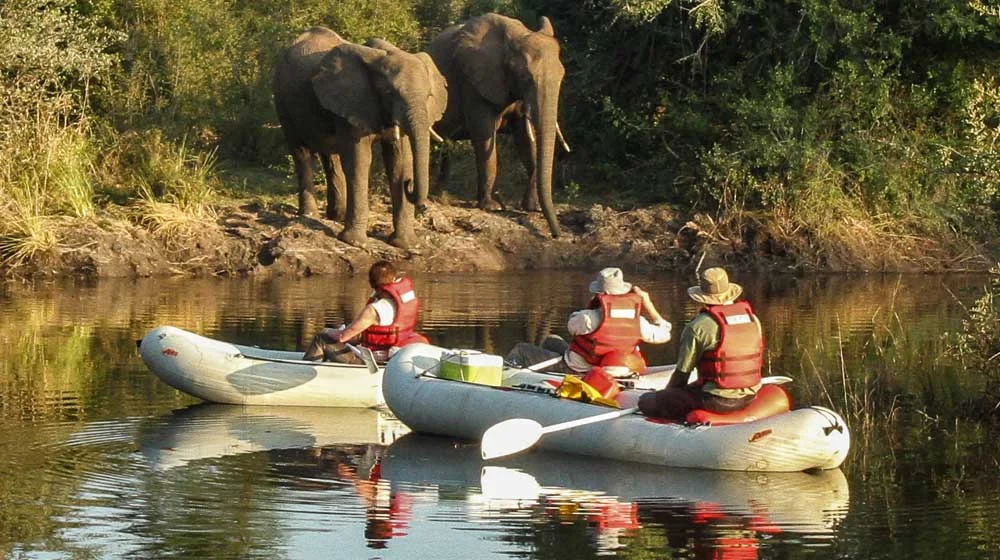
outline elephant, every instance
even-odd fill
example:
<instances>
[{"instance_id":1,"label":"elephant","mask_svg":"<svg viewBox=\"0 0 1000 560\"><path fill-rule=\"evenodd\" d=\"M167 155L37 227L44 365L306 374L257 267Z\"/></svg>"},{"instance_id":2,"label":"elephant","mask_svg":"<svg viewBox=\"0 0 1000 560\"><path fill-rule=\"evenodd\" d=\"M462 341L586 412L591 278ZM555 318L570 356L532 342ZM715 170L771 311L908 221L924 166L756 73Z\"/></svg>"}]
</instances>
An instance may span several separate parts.
<instances>
[{"instance_id":1,"label":"elephant","mask_svg":"<svg viewBox=\"0 0 1000 560\"><path fill-rule=\"evenodd\" d=\"M565 150L569 151L558 125L559 92L565 71L560 59L560 47L549 19L541 16L538 31L533 32L520 21L490 12L445 29L432 41L427 50L449 83L448 104L442 119L436 126L441 135L456 139L470 139L475 153L478 176L478 206L492 211L501 207L494 197L497 162L496 140L499 129L507 127L512 129L521 159L531 179L521 205L528 211L542 209L553 237L561 235L552 199L552 176L555 144L558 138Z\"/></svg>"},{"instance_id":2,"label":"elephant","mask_svg":"<svg viewBox=\"0 0 1000 560\"><path fill-rule=\"evenodd\" d=\"M294 161L299 191L299 214L314 215L317 211L312 174L312 158L317 155L323 164L327 187L327 218L345 222L339 239L359 247L367 242L368 188L373 144L379 140L389 181L393 212L393 232L388 242L398 247L411 248L417 243L413 229L414 207L422 211L428 202L430 141L436 135L431 126L442 117L447 104L447 83L427 53L409 53L384 40L375 39L362 46L346 41L333 31L323 27L313 27L301 34L279 59L273 85L274 99L281 126Z\"/></svg>"}]
</instances>

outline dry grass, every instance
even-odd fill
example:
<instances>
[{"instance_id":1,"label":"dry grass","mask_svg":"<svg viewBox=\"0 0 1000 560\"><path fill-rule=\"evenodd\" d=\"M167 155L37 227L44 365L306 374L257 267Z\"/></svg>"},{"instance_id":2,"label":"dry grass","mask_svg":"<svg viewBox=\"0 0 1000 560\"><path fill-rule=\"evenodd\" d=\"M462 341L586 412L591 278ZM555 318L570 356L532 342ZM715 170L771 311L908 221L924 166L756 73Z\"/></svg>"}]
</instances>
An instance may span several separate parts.
<instances>
[{"instance_id":1,"label":"dry grass","mask_svg":"<svg viewBox=\"0 0 1000 560\"><path fill-rule=\"evenodd\" d=\"M136 213L138 222L155 234L173 244L182 244L186 241L193 238L209 224L214 224L218 216L215 210L208 201L193 203L174 198L170 200L158 200L147 187L136 206Z\"/></svg>"}]
</instances>

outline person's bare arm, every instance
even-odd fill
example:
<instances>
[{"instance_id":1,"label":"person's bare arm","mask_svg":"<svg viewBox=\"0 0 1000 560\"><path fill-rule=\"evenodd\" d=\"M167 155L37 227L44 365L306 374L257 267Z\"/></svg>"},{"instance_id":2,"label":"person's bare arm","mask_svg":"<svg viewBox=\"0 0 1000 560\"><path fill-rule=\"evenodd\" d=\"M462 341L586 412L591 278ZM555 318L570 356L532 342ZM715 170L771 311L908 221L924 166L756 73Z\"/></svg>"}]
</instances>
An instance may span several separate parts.
<instances>
[{"instance_id":1,"label":"person's bare arm","mask_svg":"<svg viewBox=\"0 0 1000 560\"><path fill-rule=\"evenodd\" d=\"M641 297L642 300L643 310L652 322L658 324L665 322L664 318L659 314L648 293L637 286L633 285L632 291Z\"/></svg>"},{"instance_id":2,"label":"person's bare arm","mask_svg":"<svg viewBox=\"0 0 1000 560\"><path fill-rule=\"evenodd\" d=\"M338 341L343 342L348 342L358 336L371 326L377 324L378 320L378 316L372 305L366 305L364 309L357 316L352 323L339 333Z\"/></svg>"}]
</instances>

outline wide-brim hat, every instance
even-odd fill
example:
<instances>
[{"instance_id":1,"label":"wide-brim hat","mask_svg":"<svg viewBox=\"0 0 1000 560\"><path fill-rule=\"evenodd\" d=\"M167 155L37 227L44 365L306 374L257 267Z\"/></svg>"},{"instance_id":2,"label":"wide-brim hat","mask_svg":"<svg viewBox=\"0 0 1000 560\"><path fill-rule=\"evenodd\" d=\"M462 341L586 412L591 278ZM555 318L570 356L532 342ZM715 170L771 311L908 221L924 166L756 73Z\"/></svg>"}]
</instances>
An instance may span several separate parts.
<instances>
[{"instance_id":1,"label":"wide-brim hat","mask_svg":"<svg viewBox=\"0 0 1000 560\"><path fill-rule=\"evenodd\" d=\"M595 280L590 283L589 288L590 292L595 294L602 293L613 295L621 295L630 292L632 288L631 284L624 281L623 274L619 268L610 267L604 269L599 272Z\"/></svg>"},{"instance_id":2,"label":"wide-brim hat","mask_svg":"<svg viewBox=\"0 0 1000 560\"><path fill-rule=\"evenodd\" d=\"M738 284L729 281L728 275L724 269L717 267L707 269L700 274L700 285L688 287L688 295L695 301L707 304L723 304L733 301L742 294L743 288Z\"/></svg>"}]
</instances>

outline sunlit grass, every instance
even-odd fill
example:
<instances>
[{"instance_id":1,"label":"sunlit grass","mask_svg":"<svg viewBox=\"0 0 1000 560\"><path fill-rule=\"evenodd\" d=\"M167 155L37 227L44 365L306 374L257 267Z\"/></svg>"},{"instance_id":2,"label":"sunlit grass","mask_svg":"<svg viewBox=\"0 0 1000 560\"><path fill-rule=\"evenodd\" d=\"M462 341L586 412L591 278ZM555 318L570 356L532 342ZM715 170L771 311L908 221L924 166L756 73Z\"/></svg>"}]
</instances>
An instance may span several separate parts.
<instances>
[{"instance_id":1,"label":"sunlit grass","mask_svg":"<svg viewBox=\"0 0 1000 560\"><path fill-rule=\"evenodd\" d=\"M58 245L58 238L55 228L56 218L48 213L44 194L30 188L8 187L0 190L4 200L0 205L0 266L16 266L29 261L39 255L52 249Z\"/></svg>"},{"instance_id":2,"label":"sunlit grass","mask_svg":"<svg viewBox=\"0 0 1000 560\"><path fill-rule=\"evenodd\" d=\"M130 163L135 169L128 179L136 185L135 217L138 222L155 234L171 242L183 242L217 219L217 213L213 205L217 198L215 185L218 181L215 173L216 159L214 153L194 153L183 142L176 144L166 140L158 133L134 137L137 143L119 147L118 161L113 171L120 172L124 170L121 164Z\"/></svg>"},{"instance_id":3,"label":"sunlit grass","mask_svg":"<svg viewBox=\"0 0 1000 560\"><path fill-rule=\"evenodd\" d=\"M206 202L199 202L195 203L172 197L165 200L158 200L148 187L143 187L141 197L137 205L138 221L152 232L166 239L180 242L191 237L208 224L214 222L217 217L215 210Z\"/></svg>"},{"instance_id":4,"label":"sunlit grass","mask_svg":"<svg viewBox=\"0 0 1000 560\"><path fill-rule=\"evenodd\" d=\"M0 266L17 266L28 262L59 245L58 230L62 217L90 217L94 215L93 189L90 181L89 172L94 154L82 123L64 127L57 118L36 120L31 126L5 126L6 142L0 142Z\"/></svg>"}]
</instances>

